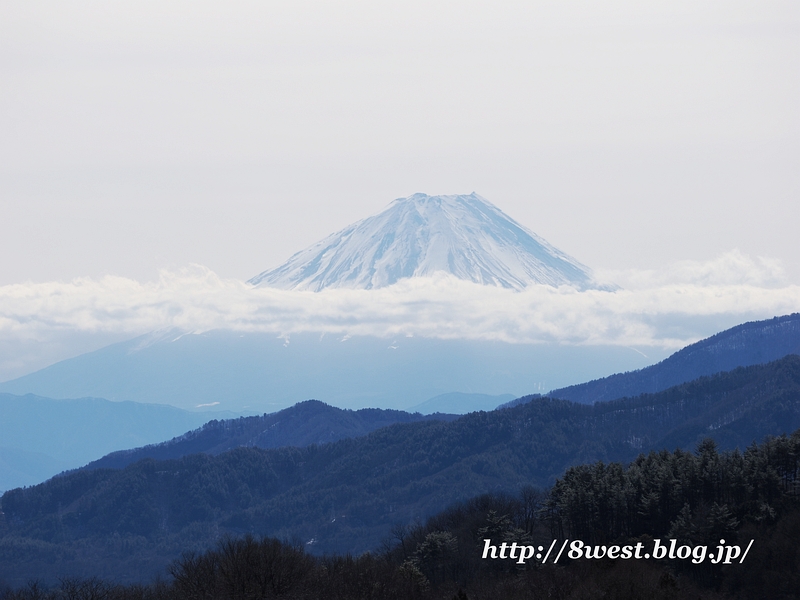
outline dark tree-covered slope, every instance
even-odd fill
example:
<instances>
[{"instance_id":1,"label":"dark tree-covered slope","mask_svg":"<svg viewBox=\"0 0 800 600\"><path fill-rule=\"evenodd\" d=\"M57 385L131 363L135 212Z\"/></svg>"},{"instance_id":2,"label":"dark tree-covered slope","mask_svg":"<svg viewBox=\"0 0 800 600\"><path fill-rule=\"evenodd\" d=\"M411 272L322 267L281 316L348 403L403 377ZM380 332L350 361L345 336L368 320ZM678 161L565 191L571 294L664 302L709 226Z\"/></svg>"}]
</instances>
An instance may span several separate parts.
<instances>
[{"instance_id":1,"label":"dark tree-covered slope","mask_svg":"<svg viewBox=\"0 0 800 600\"><path fill-rule=\"evenodd\" d=\"M269 535L302 540L312 552L361 552L374 548L395 524L427 517L455 501L489 491L514 491L524 484L549 485L570 466L599 460L630 461L641 451L679 446L691 450L705 436L716 438L721 448L745 447L769 434L780 434L800 427L800 357L790 356L778 361L705 378L659 393L590 406L545 398L503 410L470 414L451 422L432 421L392 425L359 438L303 448L239 448L214 456L203 454L162 461L147 459L120 470L100 469L71 473L34 487L7 492L2 498L3 521L0 526L0 578L45 570L52 578L66 572L123 578L156 572L183 550L207 548L223 533Z\"/></svg>"},{"instance_id":2,"label":"dark tree-covered slope","mask_svg":"<svg viewBox=\"0 0 800 600\"><path fill-rule=\"evenodd\" d=\"M167 600L213 598L236 600L267 598L366 600L433 600L464 597L474 600L549 598L583 598L673 600L712 600L752 598L794 599L800 589L800 493L800 429L789 436L769 437L743 451L718 452L713 441L705 439L692 453L680 450L643 453L628 465L598 462L571 467L548 492L526 485L515 494L487 493L454 504L423 522L393 528L392 537L376 552L358 556L310 556L300 544L249 535L223 538L203 552L185 552L170 565L168 578L128 586L95 577L62 577L51 583L13 581L14 589L0 579L0 600L59 600L104 598L108 600ZM592 560L561 554L559 564L531 558L520 563L517 557L483 559L484 540L544 547L565 537L598 547ZM663 545L664 538L707 551L702 561L650 557L656 538ZM596 557L611 545L642 548L643 561ZM745 550L742 560L719 561L719 540Z\"/></svg>"},{"instance_id":3,"label":"dark tree-covered slope","mask_svg":"<svg viewBox=\"0 0 800 600\"><path fill-rule=\"evenodd\" d=\"M800 354L800 312L763 321L749 322L724 331L684 348L657 364L635 371L617 374L585 383L551 391L548 396L584 403L591 403L638 395L644 393L654 393L702 377L744 366L767 363L790 354Z\"/></svg>"},{"instance_id":4,"label":"dark tree-covered slope","mask_svg":"<svg viewBox=\"0 0 800 600\"><path fill-rule=\"evenodd\" d=\"M363 436L377 429L397 423L407 423L432 420L452 421L459 415L436 414L427 416L395 410L376 409L368 408L355 411L337 408L315 400L309 400L272 414L225 420L212 420L201 427L165 442L129 450L114 452L88 464L84 469L121 468L145 458L170 459L198 453L217 454L239 447L276 448L288 446L301 447L332 442L346 438Z\"/></svg>"}]
</instances>

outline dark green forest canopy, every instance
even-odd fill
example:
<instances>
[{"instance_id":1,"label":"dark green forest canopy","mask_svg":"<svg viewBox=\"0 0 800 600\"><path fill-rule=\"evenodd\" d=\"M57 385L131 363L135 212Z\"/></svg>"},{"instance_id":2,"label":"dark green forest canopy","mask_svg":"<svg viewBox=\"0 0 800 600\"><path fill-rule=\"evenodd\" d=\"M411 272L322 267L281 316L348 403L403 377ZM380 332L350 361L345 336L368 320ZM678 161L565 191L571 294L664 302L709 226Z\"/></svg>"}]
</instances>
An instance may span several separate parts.
<instances>
[{"instance_id":1,"label":"dark green forest canopy","mask_svg":"<svg viewBox=\"0 0 800 600\"><path fill-rule=\"evenodd\" d=\"M704 599L766 597L794 599L800 586L800 487L800 429L790 436L768 437L761 445L720 453L712 439L703 440L694 452L664 451L641 454L629 465L602 462L571 467L548 492L526 485L516 495L488 493L454 504L422 523L393 526L390 538L373 554L312 558L301 546L265 537L225 537L204 552L185 551L168 566L168 580L124 586L94 577L63 577L49 590L36 582L13 591L0 585L0 600L91 598L123 599L164 598L338 598L344 599L522 598L541 597L582 598L586 597L676 599L688 597ZM714 546L723 538L728 544L753 542L747 561L730 565L673 560L571 560L566 555L558 566L511 560L483 560L483 540L546 546L550 540L566 535L594 544L653 544L653 537L667 536L681 544Z\"/></svg>"},{"instance_id":2,"label":"dark green forest canopy","mask_svg":"<svg viewBox=\"0 0 800 600\"><path fill-rule=\"evenodd\" d=\"M737 450L719 453L715 442L709 438L702 441L694 452L664 450L640 455L628 465L601 462L571 467L550 489L544 512L554 534L593 543L606 543L611 540L647 534L653 537L669 537L695 544L717 543L720 537L733 539L740 523L770 521L800 503L800 429L788 436L768 437L759 445L753 444L743 451Z\"/></svg>"},{"instance_id":3,"label":"dark green forest canopy","mask_svg":"<svg viewBox=\"0 0 800 600\"><path fill-rule=\"evenodd\" d=\"M107 572L126 577L125 573L154 574L183 550L208 548L223 534L253 534L300 540L312 552L358 553L375 548L395 525L429 517L452 503L487 491L515 493L522 485L549 486L571 466L602 461L631 462L641 451L682 448L691 452L707 435L715 439L720 449L748 447L753 441L800 427L800 357L791 356L779 361L704 378L660 393L589 406L545 398L503 410L470 414L452 422L422 422L393 425L362 437L319 446L274 449L240 448L214 456L201 453L172 460L144 460L120 470L102 469L69 473L37 486L7 492L2 498L3 518L0 523L0 578L49 565L52 570L69 568L94 576L98 556ZM563 512L562 528L581 527ZM618 533L632 532L628 525L618 524ZM678 512L683 508L679 500L672 501Z\"/></svg>"}]
</instances>

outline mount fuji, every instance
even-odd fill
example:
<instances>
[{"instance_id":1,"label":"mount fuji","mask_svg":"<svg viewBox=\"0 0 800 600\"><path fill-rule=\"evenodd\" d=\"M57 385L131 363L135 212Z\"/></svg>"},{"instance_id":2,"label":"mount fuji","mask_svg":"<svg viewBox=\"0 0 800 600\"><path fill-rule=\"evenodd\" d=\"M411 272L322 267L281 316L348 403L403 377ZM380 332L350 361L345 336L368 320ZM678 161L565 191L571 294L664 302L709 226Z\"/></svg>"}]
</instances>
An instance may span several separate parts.
<instances>
[{"instance_id":1,"label":"mount fuji","mask_svg":"<svg viewBox=\"0 0 800 600\"><path fill-rule=\"evenodd\" d=\"M319 291L328 288L373 289L388 286L408 277L426 277L441 272L475 283L519 290L535 283L553 286L568 285L581 289L602 287L595 283L589 269L508 216L478 194L430 196L418 193L393 201L385 211L357 222L297 253L281 266L261 273L249 281L252 285L288 289Z\"/></svg>"}]
</instances>

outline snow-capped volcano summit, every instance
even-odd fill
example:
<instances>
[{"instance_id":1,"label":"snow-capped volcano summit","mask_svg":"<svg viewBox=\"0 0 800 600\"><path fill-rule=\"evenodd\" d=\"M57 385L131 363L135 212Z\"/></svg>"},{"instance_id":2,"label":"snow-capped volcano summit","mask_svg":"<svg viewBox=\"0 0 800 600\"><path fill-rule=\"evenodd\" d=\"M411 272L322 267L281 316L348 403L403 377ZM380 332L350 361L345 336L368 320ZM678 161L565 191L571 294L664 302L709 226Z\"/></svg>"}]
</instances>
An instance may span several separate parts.
<instances>
[{"instance_id":1,"label":"snow-capped volcano summit","mask_svg":"<svg viewBox=\"0 0 800 600\"><path fill-rule=\"evenodd\" d=\"M384 212L355 223L296 254L281 266L258 275L248 282L254 285L291 289L318 291L327 288L373 289L390 285L404 278L429 276L442 271L464 280L518 290L532 284L560 285L565 284L580 288L595 287L589 269L509 217L478 194L434 196L419 193L393 201Z\"/></svg>"}]
</instances>

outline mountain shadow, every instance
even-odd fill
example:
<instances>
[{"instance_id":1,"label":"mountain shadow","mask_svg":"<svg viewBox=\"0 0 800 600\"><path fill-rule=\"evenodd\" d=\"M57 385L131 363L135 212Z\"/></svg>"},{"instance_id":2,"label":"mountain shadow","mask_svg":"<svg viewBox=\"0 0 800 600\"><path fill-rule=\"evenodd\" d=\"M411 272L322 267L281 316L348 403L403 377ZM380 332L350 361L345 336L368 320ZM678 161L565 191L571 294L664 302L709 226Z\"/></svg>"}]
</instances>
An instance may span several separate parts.
<instances>
[{"instance_id":1,"label":"mountain shadow","mask_svg":"<svg viewBox=\"0 0 800 600\"><path fill-rule=\"evenodd\" d=\"M58 400L29 394L22 396L0 393L0 490L39 483L67 469L74 469L109 452L161 441L199 426L213 417L222 418L220 413L192 412L165 405L128 402L114 402L100 398L79 398Z\"/></svg>"}]
</instances>

